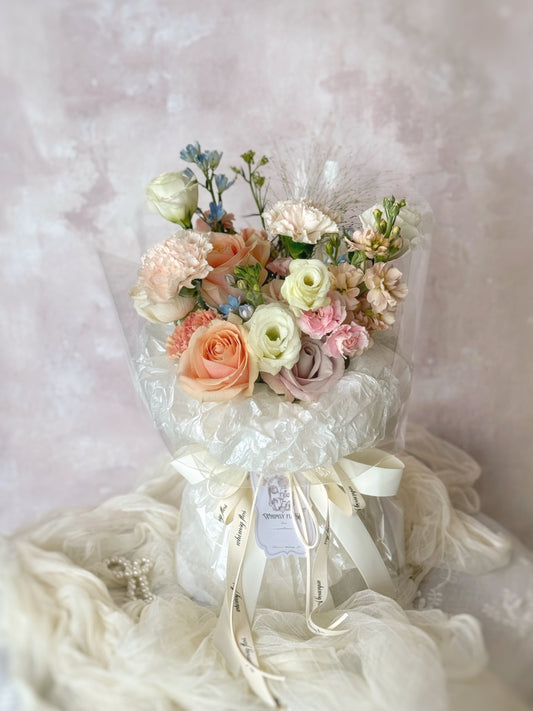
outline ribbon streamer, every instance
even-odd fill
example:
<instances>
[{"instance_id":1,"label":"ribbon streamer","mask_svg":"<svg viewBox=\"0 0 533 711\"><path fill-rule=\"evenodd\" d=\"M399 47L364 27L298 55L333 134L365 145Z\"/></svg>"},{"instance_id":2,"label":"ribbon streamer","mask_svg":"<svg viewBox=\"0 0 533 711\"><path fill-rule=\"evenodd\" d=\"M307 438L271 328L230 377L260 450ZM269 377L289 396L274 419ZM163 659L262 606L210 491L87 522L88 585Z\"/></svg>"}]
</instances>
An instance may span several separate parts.
<instances>
[{"instance_id":1,"label":"ribbon streamer","mask_svg":"<svg viewBox=\"0 0 533 711\"><path fill-rule=\"evenodd\" d=\"M398 490L404 466L397 457L379 449L369 449L341 459L333 465L288 474L291 512L296 533L306 552L306 623L312 632L322 635L342 634L343 630L336 629L346 617L346 612L324 628L313 617L332 604L328 583L327 568L330 537L334 535L358 569L368 587L386 596L394 597L394 586L380 553L358 513L365 505L364 496L394 496ZM252 623L266 563L265 553L258 546L253 532L256 498L265 477L260 476L253 493L249 472L221 465L199 444L181 449L172 464L192 485L208 478L211 493L218 502L214 515L222 522L231 526L227 565L227 586L225 599L214 635L214 641L235 674L240 667L252 689L270 707L280 706L268 685L269 680L283 681L282 677L270 673L260 668L252 634ZM308 496L304 490L303 481L311 489ZM321 534L317 513L323 522Z\"/></svg>"}]
</instances>

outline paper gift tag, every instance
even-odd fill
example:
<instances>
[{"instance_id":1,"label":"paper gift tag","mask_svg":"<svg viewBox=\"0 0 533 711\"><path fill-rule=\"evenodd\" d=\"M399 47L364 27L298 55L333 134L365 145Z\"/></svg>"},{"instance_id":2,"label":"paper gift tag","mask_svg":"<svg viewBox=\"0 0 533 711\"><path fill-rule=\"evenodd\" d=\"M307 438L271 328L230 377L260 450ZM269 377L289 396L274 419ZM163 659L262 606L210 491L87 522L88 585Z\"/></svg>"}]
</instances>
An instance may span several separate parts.
<instances>
[{"instance_id":1,"label":"paper gift tag","mask_svg":"<svg viewBox=\"0 0 533 711\"><path fill-rule=\"evenodd\" d=\"M270 477L260 485L256 501L255 533L258 546L262 549L267 557L272 558L283 555L294 555L300 557L305 557L306 553L296 531L291 511L289 481L288 477L282 474ZM255 492L259 478L259 474L251 473L251 480ZM309 491L309 483L305 481L299 483L307 498ZM308 513L304 511L308 527L313 525Z\"/></svg>"}]
</instances>

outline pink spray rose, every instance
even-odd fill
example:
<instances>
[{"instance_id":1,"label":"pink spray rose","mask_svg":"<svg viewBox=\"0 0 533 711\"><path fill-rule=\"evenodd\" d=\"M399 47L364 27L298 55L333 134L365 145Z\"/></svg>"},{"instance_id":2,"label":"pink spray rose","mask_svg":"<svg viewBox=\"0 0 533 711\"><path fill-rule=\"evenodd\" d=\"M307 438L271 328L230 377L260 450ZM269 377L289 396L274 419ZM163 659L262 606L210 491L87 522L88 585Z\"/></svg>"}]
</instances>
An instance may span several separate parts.
<instances>
[{"instance_id":1,"label":"pink spray rose","mask_svg":"<svg viewBox=\"0 0 533 711\"><path fill-rule=\"evenodd\" d=\"M316 401L322 394L330 389L344 374L344 362L342 358L330 357L325 351L322 343L307 336L303 336L299 359L297 363L290 369L284 367L275 375L261 373L263 380L277 393L283 395L290 401L297 399L309 402Z\"/></svg>"},{"instance_id":2,"label":"pink spray rose","mask_svg":"<svg viewBox=\"0 0 533 711\"><path fill-rule=\"evenodd\" d=\"M321 307L313 311L303 311L297 322L301 330L313 338L318 339L331 332L343 323L346 317L346 309L342 300L337 293L332 291L328 295L331 299L330 304Z\"/></svg>"},{"instance_id":3,"label":"pink spray rose","mask_svg":"<svg viewBox=\"0 0 533 711\"><path fill-rule=\"evenodd\" d=\"M370 340L368 332L365 327L355 322L351 322L340 326L329 335L324 345L324 350L326 354L334 358L340 358L353 357L361 354L370 346Z\"/></svg>"},{"instance_id":4,"label":"pink spray rose","mask_svg":"<svg viewBox=\"0 0 533 711\"><path fill-rule=\"evenodd\" d=\"M245 327L221 320L216 318L205 326L199 327L192 336L188 347L179 360L178 377L180 384L184 391L199 401L226 401L238 395L251 396L258 373L257 361L247 345L247 331Z\"/></svg>"}]
</instances>

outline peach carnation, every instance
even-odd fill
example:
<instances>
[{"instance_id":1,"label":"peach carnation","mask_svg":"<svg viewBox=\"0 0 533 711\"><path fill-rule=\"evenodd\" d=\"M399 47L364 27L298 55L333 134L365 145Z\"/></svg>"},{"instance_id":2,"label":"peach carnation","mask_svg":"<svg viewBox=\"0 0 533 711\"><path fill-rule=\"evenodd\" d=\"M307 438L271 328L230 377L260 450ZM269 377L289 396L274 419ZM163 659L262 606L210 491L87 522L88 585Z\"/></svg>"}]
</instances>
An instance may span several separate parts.
<instances>
[{"instance_id":1,"label":"peach carnation","mask_svg":"<svg viewBox=\"0 0 533 711\"><path fill-rule=\"evenodd\" d=\"M206 278L212 268L208 262L207 258L212 249L209 239L203 234L190 230L175 233L172 237L148 250L144 255L138 273L138 280L137 287L145 290L148 297L153 303L164 303L170 301L184 287L191 288L193 280Z\"/></svg>"},{"instance_id":2,"label":"peach carnation","mask_svg":"<svg viewBox=\"0 0 533 711\"><path fill-rule=\"evenodd\" d=\"M199 310L191 313L177 326L172 334L168 339L166 343L167 354L170 359L175 360L179 359L188 347L191 338L194 333L200 326L204 326L216 318L216 312L209 310Z\"/></svg>"},{"instance_id":3,"label":"peach carnation","mask_svg":"<svg viewBox=\"0 0 533 711\"><path fill-rule=\"evenodd\" d=\"M200 326L193 334L186 349L179 361L178 372L178 379L184 391L199 401L226 401L239 395L252 396L255 381L258 376L258 364L247 344L247 328L217 318L204 326Z\"/></svg>"}]
</instances>

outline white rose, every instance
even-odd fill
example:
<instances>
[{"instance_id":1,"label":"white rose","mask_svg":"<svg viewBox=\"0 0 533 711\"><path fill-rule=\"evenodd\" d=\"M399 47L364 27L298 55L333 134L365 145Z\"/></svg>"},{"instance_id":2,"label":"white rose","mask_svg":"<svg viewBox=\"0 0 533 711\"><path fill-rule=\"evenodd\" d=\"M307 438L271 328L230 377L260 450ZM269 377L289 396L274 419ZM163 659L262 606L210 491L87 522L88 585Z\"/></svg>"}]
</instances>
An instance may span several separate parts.
<instances>
[{"instance_id":1,"label":"white rose","mask_svg":"<svg viewBox=\"0 0 533 711\"><path fill-rule=\"evenodd\" d=\"M310 244L315 244L326 234L338 234L339 230L337 224L328 216L320 210L304 200L288 200L279 202L263 214L267 230L274 236L281 235L290 237L293 241Z\"/></svg>"},{"instance_id":2,"label":"white rose","mask_svg":"<svg viewBox=\"0 0 533 711\"><path fill-rule=\"evenodd\" d=\"M170 323L184 318L194 307L196 302L194 298L190 297L184 297L177 294L170 299L164 302L155 302L149 297L145 288L141 286L137 285L129 292L133 302L135 309L139 315L154 323Z\"/></svg>"},{"instance_id":3,"label":"white rose","mask_svg":"<svg viewBox=\"0 0 533 711\"><path fill-rule=\"evenodd\" d=\"M416 211L406 206L401 208L397 217L395 223L401 230L400 235L407 243L421 235L418 229L421 219L421 215ZM383 213L384 211L382 202L373 206L365 211L359 216L363 229L368 228L374 230L376 227L373 213L375 209L379 209Z\"/></svg>"},{"instance_id":4,"label":"white rose","mask_svg":"<svg viewBox=\"0 0 533 711\"><path fill-rule=\"evenodd\" d=\"M275 375L284 367L291 368L298 360L301 346L299 330L294 318L287 308L277 303L259 305L246 325L249 329L248 345L259 361L259 370Z\"/></svg>"},{"instance_id":5,"label":"white rose","mask_svg":"<svg viewBox=\"0 0 533 711\"><path fill-rule=\"evenodd\" d=\"M281 288L281 295L289 304L296 316L300 316L302 311L315 310L330 303L328 293L331 288L331 276L326 265L316 259L294 259L290 265L290 271Z\"/></svg>"},{"instance_id":6,"label":"white rose","mask_svg":"<svg viewBox=\"0 0 533 711\"><path fill-rule=\"evenodd\" d=\"M164 173L152 180L146 189L146 195L150 208L159 213L166 219L187 228L191 227L191 219L198 205L198 184L194 177L189 177L182 172Z\"/></svg>"}]
</instances>

